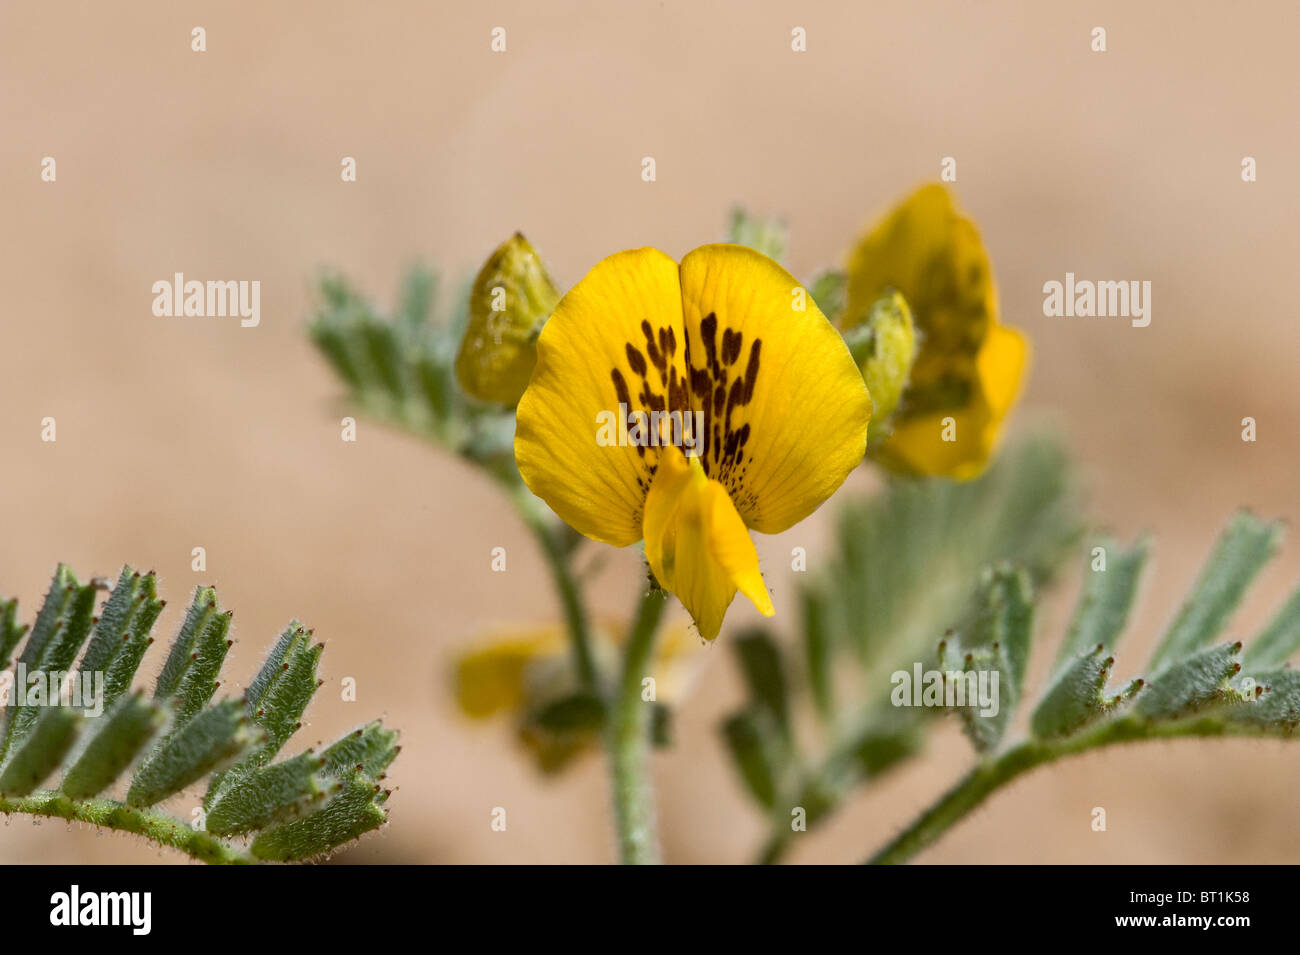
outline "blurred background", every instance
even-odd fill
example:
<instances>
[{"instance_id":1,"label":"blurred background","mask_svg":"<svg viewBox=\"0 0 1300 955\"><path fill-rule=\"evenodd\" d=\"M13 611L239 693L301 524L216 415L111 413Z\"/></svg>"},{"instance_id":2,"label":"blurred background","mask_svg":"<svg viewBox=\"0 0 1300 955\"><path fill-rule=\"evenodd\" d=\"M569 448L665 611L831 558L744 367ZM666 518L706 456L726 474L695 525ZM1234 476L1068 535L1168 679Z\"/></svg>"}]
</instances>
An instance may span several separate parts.
<instances>
[{"instance_id":1,"label":"blurred background","mask_svg":"<svg viewBox=\"0 0 1300 955\"><path fill-rule=\"evenodd\" d=\"M1157 556L1117 669L1125 677L1143 661L1234 507L1295 520L1300 402L1296 297L1300 8L1291 3L1195 4L568 2L77 3L11 0L0 6L0 540L0 591L19 596L30 620L60 559L82 576L114 575L124 562L158 569L168 607L155 634L170 639L196 583L214 583L236 616L227 679L247 680L283 624L298 615L326 641L322 687L292 750L380 714L404 732L390 826L338 857L345 862L612 862L605 766L596 757L547 782L518 754L506 723L470 724L456 713L447 672L452 655L496 628L558 619L559 611L531 539L488 481L430 446L362 419L356 444L339 441L342 391L305 336L316 275L330 265L386 303L408 264L427 261L459 281L516 228L526 232L565 289L610 251L651 244L676 257L721 235L732 204L786 217L793 233L787 264L800 279L844 260L851 241L890 205L956 157L958 200L981 227L999 283L1003 321L1026 330L1036 347L1032 378L1012 430L1050 423L1080 463L1093 519L1125 538L1153 531ZM991 800L919 861L1292 863L1300 850L1300 748L1280 742L1196 742L1112 749L1038 770ZM742 696L723 630L677 717L677 747L654 757L666 858L679 863L748 861L764 833L718 741L717 722ZM927 751L794 845L791 862L861 860L961 775L973 757L954 720L943 723ZM181 861L122 837L15 817L0 833L0 862ZM180 270L190 279L260 280L262 323L154 317L151 284ZM1152 321L1044 318L1042 284L1070 270L1080 278L1152 281ZM758 539L778 608L791 625L789 547L807 546L813 568L830 518L824 511L781 537ZM1228 630L1246 636L1271 613L1300 573L1300 542L1287 543ZM635 550L611 552L591 596L599 612L625 614L641 581ZM1077 561L1042 613L1036 673L1048 662L1080 584ZM511 554L508 574L488 571L492 546ZM865 493L877 479L863 468L842 493ZM727 618L732 631L755 618L742 600ZM1107 807L1109 831L1091 832L1091 807ZM493 806L509 808L508 831L490 830ZM42 417L57 418L57 443L40 441ZM507 53L489 51L494 26L507 28ZM356 157L357 182L340 182L342 157ZM343 676L357 679L357 702L338 699ZM193 547L207 548L208 572L190 571ZM1258 420L1258 442L1242 443L1242 417ZM1256 157L1258 182L1241 181L1242 157ZM1107 53L1089 50L1095 26L1107 29ZM790 51L793 27L807 30L807 53ZM657 182L640 180L643 156L657 160ZM41 182L44 156L57 159L57 182ZM190 51L193 27L206 29L207 52Z\"/></svg>"}]
</instances>

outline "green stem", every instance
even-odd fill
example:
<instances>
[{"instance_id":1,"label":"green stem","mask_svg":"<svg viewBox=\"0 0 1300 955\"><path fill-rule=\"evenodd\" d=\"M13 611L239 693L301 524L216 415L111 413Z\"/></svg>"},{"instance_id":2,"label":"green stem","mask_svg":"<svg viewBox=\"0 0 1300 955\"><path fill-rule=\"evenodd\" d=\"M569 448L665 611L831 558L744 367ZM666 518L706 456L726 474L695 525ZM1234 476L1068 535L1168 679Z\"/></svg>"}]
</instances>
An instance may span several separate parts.
<instances>
[{"instance_id":1,"label":"green stem","mask_svg":"<svg viewBox=\"0 0 1300 955\"><path fill-rule=\"evenodd\" d=\"M653 589L642 599L626 645L622 673L610 716L608 744L613 782L613 797L621 861L626 864L653 864L659 861L652 790L648 770L649 741L648 724L649 707L641 700L642 680L648 675L654 646L654 639L665 602L662 592Z\"/></svg>"},{"instance_id":2,"label":"green stem","mask_svg":"<svg viewBox=\"0 0 1300 955\"><path fill-rule=\"evenodd\" d=\"M870 864L898 864L907 862L918 852L933 842L981 803L995 790L1030 769L1056 757L1049 748L1039 743L1025 742L1009 750L994 761L982 763L915 820L907 829L869 860Z\"/></svg>"},{"instance_id":3,"label":"green stem","mask_svg":"<svg viewBox=\"0 0 1300 955\"><path fill-rule=\"evenodd\" d=\"M1027 740L980 764L868 861L869 864L905 864L919 852L933 843L978 806L992 793L1035 767L1069 756L1110 745L1150 740L1194 737L1239 736L1255 737L1269 734L1247 724L1234 724L1216 720L1212 717L1168 723L1150 723L1128 716L1107 721L1094 728L1060 740L1047 741Z\"/></svg>"},{"instance_id":4,"label":"green stem","mask_svg":"<svg viewBox=\"0 0 1300 955\"><path fill-rule=\"evenodd\" d=\"M566 539L567 526L557 524L544 509L521 481L505 482L520 515L538 540L560 597L570 638L570 644L576 670L584 687L592 691L599 691L598 672L594 658L589 624L579 585L570 562L574 542Z\"/></svg>"},{"instance_id":5,"label":"green stem","mask_svg":"<svg viewBox=\"0 0 1300 955\"><path fill-rule=\"evenodd\" d=\"M879 704L864 709L853 724L846 724L820 762L802 770L792 785L785 803L807 805L811 797L824 809L815 817L810 813L809 824L822 821L830 815L854 786L873 782L919 751L924 732L919 720L898 725L892 730L883 731ZM789 849L795 834L786 815L778 815L771 819L768 835L755 860L760 865L778 865ZM861 755L865 741L885 739L892 736L897 752L890 759L869 769L863 765ZM933 711L922 711L921 718L934 718Z\"/></svg>"},{"instance_id":6,"label":"green stem","mask_svg":"<svg viewBox=\"0 0 1300 955\"><path fill-rule=\"evenodd\" d=\"M776 865L784 855L788 847L789 837L785 834L789 827L782 818L781 825L773 827L753 863L759 865Z\"/></svg>"},{"instance_id":7,"label":"green stem","mask_svg":"<svg viewBox=\"0 0 1300 955\"><path fill-rule=\"evenodd\" d=\"M107 799L74 800L58 792L40 791L25 797L0 797L0 812L54 817L143 836L156 842L179 850L197 860L212 864L251 864L257 861L249 855L201 830L196 830L170 815L153 809L133 807Z\"/></svg>"},{"instance_id":8,"label":"green stem","mask_svg":"<svg viewBox=\"0 0 1300 955\"><path fill-rule=\"evenodd\" d=\"M642 598L626 645L622 675L608 720L607 745L610 759L614 805L620 857L625 864L650 864L659 861L652 793L648 772L648 711L640 700L641 682L649 669L657 626L665 604L661 591L653 590ZM575 667L584 688L603 696L595 662L588 619L579 584L570 559L578 537L565 525L557 524L520 480L501 480L524 521L536 537L548 563L564 609Z\"/></svg>"}]
</instances>

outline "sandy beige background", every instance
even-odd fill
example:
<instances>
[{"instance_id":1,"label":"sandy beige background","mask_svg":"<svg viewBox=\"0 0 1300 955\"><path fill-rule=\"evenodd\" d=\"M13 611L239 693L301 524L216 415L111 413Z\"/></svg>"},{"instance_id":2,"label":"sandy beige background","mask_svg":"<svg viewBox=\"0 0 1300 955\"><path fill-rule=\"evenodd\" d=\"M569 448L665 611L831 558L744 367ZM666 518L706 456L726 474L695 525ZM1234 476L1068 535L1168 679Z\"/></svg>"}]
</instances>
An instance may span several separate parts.
<instances>
[{"instance_id":1,"label":"sandy beige background","mask_svg":"<svg viewBox=\"0 0 1300 955\"><path fill-rule=\"evenodd\" d=\"M298 746L380 713L405 731L391 826L349 852L348 862L604 862L613 859L603 765L596 759L546 785L515 754L503 726L467 726L454 713L444 675L449 654L492 626L551 617L558 612L527 535L483 479L417 441L363 421L356 445L339 441L340 389L303 336L316 269L336 265L385 302L408 262L431 261L460 277L515 228L526 231L566 287L613 249L653 244L676 256L718 236L732 202L788 216L794 236L788 264L802 277L841 259L853 234L954 155L961 201L982 226L999 280L1005 320L1027 330L1037 347L1034 375L1016 427L1041 417L1058 423L1084 466L1094 515L1124 535L1158 533L1158 559L1119 672L1136 669L1228 514L1239 504L1294 520L1300 513L1294 440L1300 431L1295 287L1300 13L1293 3L620 3L74 3L13 0L0 5L0 530L0 587L32 611L59 559L85 574L114 574L124 560L158 569L169 605L159 631L170 637L195 583L216 583L236 622L228 678L245 680L285 621L300 615L327 641L322 689ZM1000 795L922 858L933 862L1295 862L1300 851L1300 747L1264 742L1167 744L1096 754L1037 772ZM748 860L761 830L717 744L716 722L739 698L724 631L679 719L680 746L656 761L666 855L674 863ZM970 764L967 744L951 723L919 759L797 844L794 861L856 861L907 821ZM1041 284L1070 271L1087 278L1151 280L1153 324L1043 318ZM260 279L263 324L154 318L150 285L178 270L195 279ZM0 832L0 862L177 860L123 838L15 820ZM1290 542L1230 629L1246 636L1300 576L1300 545ZM595 598L601 609L621 613L637 587L634 555L613 555ZM773 569L794 542L817 548L827 525L822 514L783 537L758 542ZM1079 582L1073 573L1046 611L1044 633L1058 634ZM507 575L489 574L487 552L501 544L514 555ZM359 680L357 704L337 700L340 677ZM490 809L509 807L508 833L489 831ZM508 53L489 53L489 30L507 27ZM341 157L357 157L359 182L340 183ZM1091 833L1089 810L1106 806L1110 831ZM1090 53L1089 31L1107 27L1109 52ZM191 547L207 547L209 572L190 572ZM1258 418L1258 443L1239 440L1244 415ZM38 440L45 415L57 417L58 443ZM41 157L57 158L57 183L40 182ZM640 158L657 158L658 182L640 181ZM793 26L807 28L808 53L790 52ZM788 583L776 576L776 602L789 622ZM193 26L207 28L207 53L190 52ZM1259 182L1240 181L1245 155L1257 157Z\"/></svg>"}]
</instances>

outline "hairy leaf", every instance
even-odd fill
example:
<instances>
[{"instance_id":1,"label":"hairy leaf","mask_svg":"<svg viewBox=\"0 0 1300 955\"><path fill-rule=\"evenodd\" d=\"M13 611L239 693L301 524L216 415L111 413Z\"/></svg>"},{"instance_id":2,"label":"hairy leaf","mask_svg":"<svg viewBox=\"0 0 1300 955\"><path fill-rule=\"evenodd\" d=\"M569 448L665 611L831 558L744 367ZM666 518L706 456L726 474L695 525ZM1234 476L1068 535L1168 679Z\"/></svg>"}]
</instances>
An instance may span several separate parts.
<instances>
[{"instance_id":1,"label":"hairy leaf","mask_svg":"<svg viewBox=\"0 0 1300 955\"><path fill-rule=\"evenodd\" d=\"M941 479L891 480L879 494L841 509L830 549L808 553L810 572L799 589L802 637L797 653L788 653L773 635L737 643L749 693L745 706L722 725L727 747L747 789L774 820L773 836L762 858L770 862L789 838L789 811L797 806L805 809L809 824L830 814L853 788L884 773L921 750L934 708L891 706L894 672L937 667L935 649L941 635L954 628L993 654L982 663L999 673L999 717L977 717L969 730L987 747L1002 733L1022 693L1029 638L1029 594L1050 582L1080 531L1075 495L1061 449L1045 437L1014 443L982 477L961 484ZM1010 567L985 583L985 613L973 612L971 600L983 570L1003 564ZM804 708L816 714L820 734L793 732ZM774 746L764 733L790 740L785 748Z\"/></svg>"},{"instance_id":2,"label":"hairy leaf","mask_svg":"<svg viewBox=\"0 0 1300 955\"><path fill-rule=\"evenodd\" d=\"M17 601L0 599L0 654L9 661L26 631L27 641L19 657L20 670L32 673L28 696L7 708L0 775L0 805L6 811L56 816L141 834L208 862L248 862L264 857L288 862L326 852L383 822L387 793L377 783L397 753L396 734L375 721L347 735L318 754L309 751L276 764L271 762L297 727L319 683L316 671L323 647L295 620L278 640L243 698L211 702L228 647L229 614L221 611L213 588L198 587L150 696L130 685L153 638L149 635L165 603L157 598L155 576L124 567L97 618L93 610L101 583L80 584L67 566L60 565L30 632L17 623ZM149 808L210 775L206 832ZM265 840L254 854L220 837L263 829ZM123 802L100 796L129 774ZM102 686L102 699L64 698L66 688L91 694ZM37 786L62 769L58 790L35 791ZM412 290L410 308L418 308L418 290Z\"/></svg>"},{"instance_id":3,"label":"hairy leaf","mask_svg":"<svg viewBox=\"0 0 1300 955\"><path fill-rule=\"evenodd\" d=\"M379 779L400 750L396 744L397 732L386 728L376 721L357 729L341 738L323 752L324 764L322 771L329 775L340 777L352 771L361 773L373 779Z\"/></svg>"},{"instance_id":4,"label":"hairy leaf","mask_svg":"<svg viewBox=\"0 0 1300 955\"><path fill-rule=\"evenodd\" d=\"M723 727L724 738L750 794L764 808L771 809L774 805L785 763L785 749L779 738L780 731L770 710L754 708L736 713L727 719Z\"/></svg>"},{"instance_id":5,"label":"hairy leaf","mask_svg":"<svg viewBox=\"0 0 1300 955\"><path fill-rule=\"evenodd\" d=\"M121 698L99 718L86 734L81 748L72 755L60 789L72 798L83 799L97 795L109 787L128 767L166 722L167 714L162 706L146 698L142 691L137 691Z\"/></svg>"},{"instance_id":6,"label":"hairy leaf","mask_svg":"<svg viewBox=\"0 0 1300 955\"><path fill-rule=\"evenodd\" d=\"M165 601L159 600L156 591L156 577L152 572L142 575L128 566L123 568L117 584L102 609L81 664L81 672L87 674L104 673L104 707L108 708L130 688L150 642L149 633L165 606Z\"/></svg>"},{"instance_id":7,"label":"hairy leaf","mask_svg":"<svg viewBox=\"0 0 1300 955\"><path fill-rule=\"evenodd\" d=\"M787 686L780 650L770 636L764 630L753 630L734 638L733 643L753 704L766 709L783 736L788 736L790 718Z\"/></svg>"},{"instance_id":8,"label":"hairy leaf","mask_svg":"<svg viewBox=\"0 0 1300 955\"><path fill-rule=\"evenodd\" d=\"M127 797L128 804L138 806L152 805L179 791L197 780L232 761L255 741L247 715L239 700L225 700L209 708L184 723L147 756L133 778Z\"/></svg>"},{"instance_id":9,"label":"hairy leaf","mask_svg":"<svg viewBox=\"0 0 1300 955\"><path fill-rule=\"evenodd\" d=\"M0 794L24 796L30 793L51 774L55 771L71 747L82 722L80 712L70 708L56 706L35 709L36 716L29 729L22 737L14 741L0 774Z\"/></svg>"},{"instance_id":10,"label":"hairy leaf","mask_svg":"<svg viewBox=\"0 0 1300 955\"><path fill-rule=\"evenodd\" d=\"M1300 651L1300 588L1296 588L1278 611L1268 626L1247 646L1244 658L1244 666L1251 671L1266 671L1281 665Z\"/></svg>"},{"instance_id":11,"label":"hairy leaf","mask_svg":"<svg viewBox=\"0 0 1300 955\"><path fill-rule=\"evenodd\" d=\"M1060 647L1056 662L1057 669L1070 665L1083 655L1092 653L1098 647L1113 651L1128 620L1147 555L1147 543L1141 540L1131 549L1121 550L1111 540L1099 543L1100 555L1089 554L1082 593L1065 640Z\"/></svg>"},{"instance_id":12,"label":"hairy leaf","mask_svg":"<svg viewBox=\"0 0 1300 955\"><path fill-rule=\"evenodd\" d=\"M262 766L235 776L207 806L207 830L222 835L251 831L307 811L313 801L324 794L323 778L319 774L324 762L320 756L307 752L268 766Z\"/></svg>"},{"instance_id":13,"label":"hairy leaf","mask_svg":"<svg viewBox=\"0 0 1300 955\"><path fill-rule=\"evenodd\" d=\"M280 861L312 857L324 853L381 825L386 821L386 813L380 806L387 794L365 777L359 774L336 782L334 792L327 796L323 806L307 816L265 831L252 842L251 851L256 858L272 861Z\"/></svg>"},{"instance_id":14,"label":"hairy leaf","mask_svg":"<svg viewBox=\"0 0 1300 955\"><path fill-rule=\"evenodd\" d=\"M6 601L0 601L0 669L7 669L12 662L12 654L28 628L17 623L16 618L18 601L14 598Z\"/></svg>"},{"instance_id":15,"label":"hairy leaf","mask_svg":"<svg viewBox=\"0 0 1300 955\"><path fill-rule=\"evenodd\" d=\"M985 750L997 745L1014 715L1022 694L1033 624L1033 599L1028 575L1005 567L985 571L976 595L973 622L964 634L954 633L941 644L940 664L945 676L945 700L951 699L963 721L967 734L978 749ZM997 697L993 696L995 675Z\"/></svg>"},{"instance_id":16,"label":"hairy leaf","mask_svg":"<svg viewBox=\"0 0 1300 955\"><path fill-rule=\"evenodd\" d=\"M1164 637L1151 662L1152 673L1159 671L1176 659L1186 656L1208 644L1218 634L1258 572L1274 553L1283 532L1279 524L1263 522L1247 512L1240 512L1233 519L1217 544L1186 602Z\"/></svg>"},{"instance_id":17,"label":"hairy leaf","mask_svg":"<svg viewBox=\"0 0 1300 955\"><path fill-rule=\"evenodd\" d=\"M1081 598L1059 657L1057 670L1034 713L1030 738L999 747L873 857L873 863L903 862L934 841L1000 786L1034 768L1057 759L1111 744L1180 737L1267 736L1292 739L1300 722L1300 674L1282 665L1296 649L1300 601L1293 595L1253 643L1260 646L1254 651L1237 641L1205 647L1222 626L1276 546L1279 528L1240 513L1228 525L1147 669L1150 677L1133 679L1120 693L1106 687L1116 662L1110 651L1118 642L1129 612L1145 546L1111 556L1106 570L1090 562ZM1243 658L1254 663L1243 669Z\"/></svg>"},{"instance_id":18,"label":"hairy leaf","mask_svg":"<svg viewBox=\"0 0 1300 955\"><path fill-rule=\"evenodd\" d=\"M0 750L0 775L17 755L23 744L33 732L46 707L44 701L50 694L50 683L59 683L70 670L90 630L97 590L93 584L80 585L69 568L61 564L55 573L50 591L19 659L17 679L42 694L36 701L22 702L17 700L6 708L6 722L3 746Z\"/></svg>"}]
</instances>

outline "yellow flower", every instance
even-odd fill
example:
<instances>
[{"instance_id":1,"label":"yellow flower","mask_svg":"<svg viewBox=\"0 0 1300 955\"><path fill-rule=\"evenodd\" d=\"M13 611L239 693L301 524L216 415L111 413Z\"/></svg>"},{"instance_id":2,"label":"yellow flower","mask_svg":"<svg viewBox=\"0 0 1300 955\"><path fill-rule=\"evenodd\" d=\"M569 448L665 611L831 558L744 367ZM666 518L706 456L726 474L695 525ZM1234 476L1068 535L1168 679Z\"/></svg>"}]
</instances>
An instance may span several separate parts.
<instances>
[{"instance_id":1,"label":"yellow flower","mask_svg":"<svg viewBox=\"0 0 1300 955\"><path fill-rule=\"evenodd\" d=\"M556 627L542 630L512 634L497 638L481 648L465 654L458 659L456 676L457 702L463 713L474 718L487 718L499 712L521 708L528 697L529 668L534 667L533 677L537 677L535 661L561 657L565 644L561 630Z\"/></svg>"},{"instance_id":2,"label":"yellow flower","mask_svg":"<svg viewBox=\"0 0 1300 955\"><path fill-rule=\"evenodd\" d=\"M482 400L514 406L525 389L536 361L536 338L559 299L559 295L535 250L520 233L516 233L490 256L477 276L470 295L469 318L455 366L458 382L467 393Z\"/></svg>"},{"instance_id":3,"label":"yellow flower","mask_svg":"<svg viewBox=\"0 0 1300 955\"><path fill-rule=\"evenodd\" d=\"M572 758L597 746L603 715L595 698L581 691L562 626L552 626L500 635L461 655L455 663L456 704L464 714L477 720L508 713L516 720L516 734L544 772L558 771ZM692 650L700 644L689 637L685 626L667 627L657 644L649 676L655 679L656 702L671 704L682 698L693 668ZM619 638L627 627L603 620L593 628L596 660L607 672L615 667Z\"/></svg>"},{"instance_id":4,"label":"yellow flower","mask_svg":"<svg viewBox=\"0 0 1300 955\"><path fill-rule=\"evenodd\" d=\"M1017 398L1028 361L1028 342L1019 331L999 324L994 282L988 258L975 225L957 210L950 194L941 184L930 184L919 189L887 215L853 250L848 269L847 303L842 325L846 331L866 322L876 301L893 290L902 294L915 320L921 344L891 434L872 448L872 456L896 471L967 479L978 475L988 463L1003 420Z\"/></svg>"},{"instance_id":5,"label":"yellow flower","mask_svg":"<svg viewBox=\"0 0 1300 955\"><path fill-rule=\"evenodd\" d=\"M705 639L717 637L726 609L739 589L767 616L774 612L747 529L777 534L806 517L834 492L863 457L872 401L845 343L794 278L768 257L742 246L712 245L693 250L679 264L654 248L621 252L602 261L562 299L538 340L538 364L518 407L515 455L523 479L561 518L586 536L620 547L644 540L647 561L658 582L681 599Z\"/></svg>"}]
</instances>

